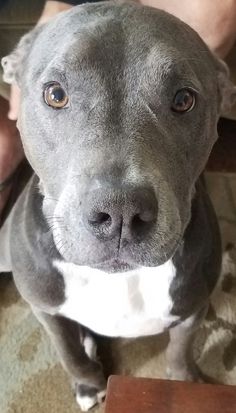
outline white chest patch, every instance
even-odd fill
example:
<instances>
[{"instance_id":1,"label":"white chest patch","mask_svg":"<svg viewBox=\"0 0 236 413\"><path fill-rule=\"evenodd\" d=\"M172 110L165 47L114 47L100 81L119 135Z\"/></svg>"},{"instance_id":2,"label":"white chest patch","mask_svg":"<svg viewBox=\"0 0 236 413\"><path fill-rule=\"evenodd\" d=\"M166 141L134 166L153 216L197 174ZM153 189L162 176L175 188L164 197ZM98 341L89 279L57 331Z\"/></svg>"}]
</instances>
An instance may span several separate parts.
<instances>
[{"instance_id":1,"label":"white chest patch","mask_svg":"<svg viewBox=\"0 0 236 413\"><path fill-rule=\"evenodd\" d=\"M175 267L170 259L168 262L158 267L143 267L136 270L124 273L107 274L99 270L60 261L54 261L54 265L64 277L66 299L63 305L58 310L59 314L63 315L80 323L93 331L106 336L123 337L134 337L157 334L163 332L173 322L179 318L170 314L173 304L169 293L170 285L176 273Z\"/></svg>"}]
</instances>

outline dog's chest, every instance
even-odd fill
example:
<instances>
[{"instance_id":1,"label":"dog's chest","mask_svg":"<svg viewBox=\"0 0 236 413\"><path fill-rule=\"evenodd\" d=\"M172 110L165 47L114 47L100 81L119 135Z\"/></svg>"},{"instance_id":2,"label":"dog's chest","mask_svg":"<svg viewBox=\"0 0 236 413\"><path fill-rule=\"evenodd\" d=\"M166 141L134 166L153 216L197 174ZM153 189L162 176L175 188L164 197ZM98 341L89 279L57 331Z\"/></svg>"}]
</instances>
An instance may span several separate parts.
<instances>
[{"instance_id":1,"label":"dog's chest","mask_svg":"<svg viewBox=\"0 0 236 413\"><path fill-rule=\"evenodd\" d=\"M76 321L94 331L100 334L108 336L135 337L156 334L160 333L169 327L178 317L171 315L171 311L173 303L169 293L170 285L174 278L176 271L171 261L155 268L141 268L137 270L120 274L109 274L86 267L77 266L71 263L59 262L58 260L55 265L64 278L66 300L59 310L60 314Z\"/></svg>"}]
</instances>

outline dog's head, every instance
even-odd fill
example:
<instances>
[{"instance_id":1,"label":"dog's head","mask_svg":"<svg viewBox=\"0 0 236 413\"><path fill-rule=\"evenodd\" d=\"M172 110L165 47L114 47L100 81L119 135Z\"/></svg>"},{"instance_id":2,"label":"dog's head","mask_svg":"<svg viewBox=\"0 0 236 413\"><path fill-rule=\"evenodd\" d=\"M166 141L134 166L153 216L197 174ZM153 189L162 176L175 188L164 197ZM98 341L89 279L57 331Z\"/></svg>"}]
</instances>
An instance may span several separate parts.
<instances>
[{"instance_id":1,"label":"dog's head","mask_svg":"<svg viewBox=\"0 0 236 413\"><path fill-rule=\"evenodd\" d=\"M3 63L8 81L17 80L22 90L22 100L19 126L26 154L33 168L40 179L41 190L44 196L43 206L45 214L52 226L55 242L66 260L111 271L132 268L138 265L155 266L164 262L173 255L189 221L196 182L205 165L212 147L217 138L217 123L221 109L229 104L234 94L226 66L215 58L195 32L179 20L160 10L134 5L119 5L105 2L98 4L80 6L62 14L46 25L33 31L22 39L18 47Z\"/></svg>"}]
</instances>

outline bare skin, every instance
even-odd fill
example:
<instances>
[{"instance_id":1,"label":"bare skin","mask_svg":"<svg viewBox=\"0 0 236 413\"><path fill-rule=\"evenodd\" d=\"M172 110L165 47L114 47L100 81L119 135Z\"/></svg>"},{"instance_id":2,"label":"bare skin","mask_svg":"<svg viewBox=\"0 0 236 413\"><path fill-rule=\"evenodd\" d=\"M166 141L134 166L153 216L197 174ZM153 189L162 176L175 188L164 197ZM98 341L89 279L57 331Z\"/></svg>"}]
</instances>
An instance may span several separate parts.
<instances>
[{"instance_id":1,"label":"bare skin","mask_svg":"<svg viewBox=\"0 0 236 413\"><path fill-rule=\"evenodd\" d=\"M236 0L190 0L182 0L181 2L178 0L137 0L142 4L157 8L162 9L176 16L187 23L195 29L207 44L220 58L224 58L228 53L232 47L236 39ZM9 107L7 101L0 97L0 183L4 181L15 169L24 156L19 134L16 127L16 123L20 101L20 91L17 85L12 85ZM37 24L41 24L49 20L55 15L72 7L70 4L54 1L47 1L44 10ZM10 185L6 189L0 192L0 215L7 201L10 190Z\"/></svg>"},{"instance_id":2,"label":"bare skin","mask_svg":"<svg viewBox=\"0 0 236 413\"><path fill-rule=\"evenodd\" d=\"M232 47L236 39L236 0L190 0L192 1L186 0L139 0L142 4L162 9L176 16L188 24L199 33L205 42L220 58L224 58L228 53Z\"/></svg>"},{"instance_id":3,"label":"bare skin","mask_svg":"<svg viewBox=\"0 0 236 413\"><path fill-rule=\"evenodd\" d=\"M20 138L19 137L19 133L16 127L16 122L8 119L7 115L8 109L8 102L4 99L0 97L0 156L0 175L1 179L0 182L4 181L16 168L23 158L23 151ZM10 191L10 185L0 193L0 211L2 211L8 198Z\"/></svg>"}]
</instances>

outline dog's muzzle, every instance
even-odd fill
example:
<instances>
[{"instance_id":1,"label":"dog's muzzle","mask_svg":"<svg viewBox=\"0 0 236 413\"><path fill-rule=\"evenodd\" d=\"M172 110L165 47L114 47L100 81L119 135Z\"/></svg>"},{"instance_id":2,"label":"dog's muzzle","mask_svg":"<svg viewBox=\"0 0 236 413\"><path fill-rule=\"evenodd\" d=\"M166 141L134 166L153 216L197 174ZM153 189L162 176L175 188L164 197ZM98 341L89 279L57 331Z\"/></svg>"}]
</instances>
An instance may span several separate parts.
<instances>
[{"instance_id":1,"label":"dog's muzzle","mask_svg":"<svg viewBox=\"0 0 236 413\"><path fill-rule=\"evenodd\" d=\"M112 239L118 236L121 238L134 241L142 240L149 236L156 223L158 210L158 203L154 192L151 188L133 187L124 187L120 188L103 188L90 192L84 203L83 223L87 230L99 240L105 240Z\"/></svg>"}]
</instances>

